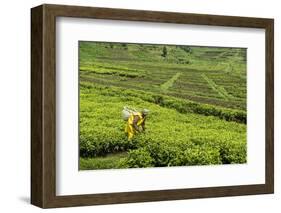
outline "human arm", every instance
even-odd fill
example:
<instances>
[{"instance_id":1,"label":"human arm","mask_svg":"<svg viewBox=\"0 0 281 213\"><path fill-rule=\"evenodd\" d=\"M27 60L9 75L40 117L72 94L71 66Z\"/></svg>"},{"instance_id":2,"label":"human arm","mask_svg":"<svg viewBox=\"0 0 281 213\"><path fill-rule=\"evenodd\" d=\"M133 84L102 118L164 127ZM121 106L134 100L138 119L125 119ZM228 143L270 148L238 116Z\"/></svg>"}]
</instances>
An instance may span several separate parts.
<instances>
[{"instance_id":1,"label":"human arm","mask_svg":"<svg viewBox=\"0 0 281 213\"><path fill-rule=\"evenodd\" d=\"M139 120L139 117L137 116L135 116L133 122L133 126L136 131L140 132L140 130L137 124Z\"/></svg>"},{"instance_id":2,"label":"human arm","mask_svg":"<svg viewBox=\"0 0 281 213\"><path fill-rule=\"evenodd\" d=\"M142 129L144 132L145 130L145 118L142 124L141 123Z\"/></svg>"}]
</instances>

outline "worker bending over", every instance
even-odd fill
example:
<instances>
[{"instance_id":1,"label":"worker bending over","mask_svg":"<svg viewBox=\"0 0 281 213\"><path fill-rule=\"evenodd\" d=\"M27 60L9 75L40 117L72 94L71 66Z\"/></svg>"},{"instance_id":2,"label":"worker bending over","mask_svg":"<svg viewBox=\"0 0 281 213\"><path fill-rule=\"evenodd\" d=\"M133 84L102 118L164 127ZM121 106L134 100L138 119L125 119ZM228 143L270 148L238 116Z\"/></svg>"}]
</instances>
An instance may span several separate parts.
<instances>
[{"instance_id":1,"label":"worker bending over","mask_svg":"<svg viewBox=\"0 0 281 213\"><path fill-rule=\"evenodd\" d=\"M145 109L140 112L137 112L131 113L128 119L125 129L125 134L126 132L128 134L128 138L130 141L137 132L145 131L145 123L146 117L148 114L149 110Z\"/></svg>"}]
</instances>

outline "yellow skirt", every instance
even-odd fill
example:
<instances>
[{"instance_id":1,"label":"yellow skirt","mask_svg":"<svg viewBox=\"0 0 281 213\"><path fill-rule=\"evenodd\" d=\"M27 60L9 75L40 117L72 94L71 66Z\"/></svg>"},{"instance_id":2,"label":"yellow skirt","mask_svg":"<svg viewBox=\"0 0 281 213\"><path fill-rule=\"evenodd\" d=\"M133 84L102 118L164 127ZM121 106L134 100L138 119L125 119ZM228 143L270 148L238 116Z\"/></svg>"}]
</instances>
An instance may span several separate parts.
<instances>
[{"instance_id":1,"label":"yellow skirt","mask_svg":"<svg viewBox=\"0 0 281 213\"><path fill-rule=\"evenodd\" d=\"M127 125L125 127L125 133L127 133L129 141L131 139L132 139L136 131L134 129L133 125L127 123Z\"/></svg>"}]
</instances>

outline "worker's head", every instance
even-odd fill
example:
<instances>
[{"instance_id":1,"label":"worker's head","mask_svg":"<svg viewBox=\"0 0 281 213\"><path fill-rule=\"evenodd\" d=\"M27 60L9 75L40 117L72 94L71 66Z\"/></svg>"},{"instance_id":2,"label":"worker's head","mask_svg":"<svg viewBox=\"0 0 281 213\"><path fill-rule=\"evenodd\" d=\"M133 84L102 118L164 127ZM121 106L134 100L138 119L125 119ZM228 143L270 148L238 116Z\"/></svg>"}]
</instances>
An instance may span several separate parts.
<instances>
[{"instance_id":1,"label":"worker's head","mask_svg":"<svg viewBox=\"0 0 281 213\"><path fill-rule=\"evenodd\" d=\"M142 115L145 116L147 116L149 112L149 110L147 109L143 109L142 111Z\"/></svg>"}]
</instances>

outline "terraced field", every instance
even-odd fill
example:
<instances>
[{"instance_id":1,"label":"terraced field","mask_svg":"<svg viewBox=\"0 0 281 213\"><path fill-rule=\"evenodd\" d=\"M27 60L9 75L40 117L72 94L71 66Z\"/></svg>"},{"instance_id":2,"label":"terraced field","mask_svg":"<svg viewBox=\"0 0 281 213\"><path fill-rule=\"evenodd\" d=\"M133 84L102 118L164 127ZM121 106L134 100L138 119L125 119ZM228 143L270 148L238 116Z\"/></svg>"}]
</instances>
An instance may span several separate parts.
<instances>
[{"instance_id":1,"label":"terraced field","mask_svg":"<svg viewBox=\"0 0 281 213\"><path fill-rule=\"evenodd\" d=\"M193 47L184 46L135 44L79 42L80 104L80 169L98 169L144 167L169 166L208 165L213 164L246 163L246 49L236 48ZM148 108L150 112L146 124L146 132L138 134L132 140L128 140L124 132L125 123L121 118L121 112L124 106L129 106L139 109Z\"/></svg>"}]
</instances>

